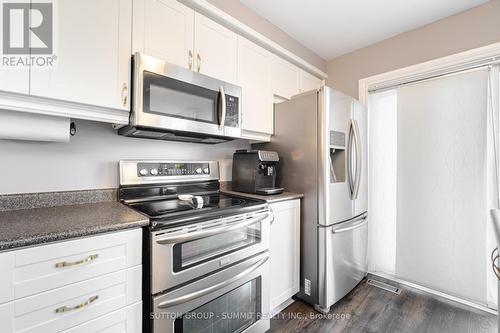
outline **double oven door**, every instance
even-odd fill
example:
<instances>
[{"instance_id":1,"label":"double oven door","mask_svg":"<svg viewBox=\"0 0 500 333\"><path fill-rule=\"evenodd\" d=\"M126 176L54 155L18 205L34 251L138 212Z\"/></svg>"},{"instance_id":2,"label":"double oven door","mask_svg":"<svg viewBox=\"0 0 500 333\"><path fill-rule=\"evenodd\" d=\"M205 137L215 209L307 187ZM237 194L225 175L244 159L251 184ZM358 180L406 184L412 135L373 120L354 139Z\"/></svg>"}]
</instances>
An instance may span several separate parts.
<instances>
[{"instance_id":1,"label":"double oven door","mask_svg":"<svg viewBox=\"0 0 500 333\"><path fill-rule=\"evenodd\" d=\"M151 291L153 295L170 289L221 269L268 250L269 246L270 221L273 215L268 209L264 210L226 217L153 232L150 245L151 261Z\"/></svg>"},{"instance_id":2,"label":"double oven door","mask_svg":"<svg viewBox=\"0 0 500 333\"><path fill-rule=\"evenodd\" d=\"M241 332L250 333L258 333L267 331L270 327L269 317L267 315L269 311L269 253L265 252L203 278L166 293L153 297L153 311L151 315L153 322L153 333L191 333L206 332L229 333Z\"/></svg>"},{"instance_id":3,"label":"double oven door","mask_svg":"<svg viewBox=\"0 0 500 333\"><path fill-rule=\"evenodd\" d=\"M135 53L134 58L134 76L133 81L134 95L130 120L131 126L178 132L189 132L204 135L238 138L241 132L240 126L241 88L235 85L207 76L141 53Z\"/></svg>"}]
</instances>

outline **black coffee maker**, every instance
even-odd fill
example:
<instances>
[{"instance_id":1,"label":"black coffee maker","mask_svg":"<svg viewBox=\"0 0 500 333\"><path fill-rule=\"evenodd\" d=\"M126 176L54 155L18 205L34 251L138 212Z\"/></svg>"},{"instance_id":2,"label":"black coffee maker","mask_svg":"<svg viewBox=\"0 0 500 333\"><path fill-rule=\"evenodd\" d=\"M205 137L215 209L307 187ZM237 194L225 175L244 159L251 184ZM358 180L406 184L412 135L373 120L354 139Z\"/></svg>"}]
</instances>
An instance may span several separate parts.
<instances>
[{"instance_id":1,"label":"black coffee maker","mask_svg":"<svg viewBox=\"0 0 500 333\"><path fill-rule=\"evenodd\" d=\"M233 155L232 178L232 190L242 192L267 195L274 194L278 194L283 192L283 188L276 187L277 177L277 169L279 158L278 153L273 151L253 150L237 150Z\"/></svg>"}]
</instances>

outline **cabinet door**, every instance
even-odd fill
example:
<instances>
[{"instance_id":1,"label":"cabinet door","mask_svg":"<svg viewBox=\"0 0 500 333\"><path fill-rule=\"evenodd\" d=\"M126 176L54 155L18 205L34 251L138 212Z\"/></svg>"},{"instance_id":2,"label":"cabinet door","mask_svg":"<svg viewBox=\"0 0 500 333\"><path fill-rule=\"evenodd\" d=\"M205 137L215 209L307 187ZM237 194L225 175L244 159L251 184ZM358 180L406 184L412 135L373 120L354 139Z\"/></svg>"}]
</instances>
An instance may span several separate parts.
<instances>
[{"instance_id":1,"label":"cabinet door","mask_svg":"<svg viewBox=\"0 0 500 333\"><path fill-rule=\"evenodd\" d=\"M199 13L195 13L195 32L194 36L195 46L195 70L206 75L214 77L227 82L237 83L237 35L233 32Z\"/></svg>"},{"instance_id":2,"label":"cabinet door","mask_svg":"<svg viewBox=\"0 0 500 333\"><path fill-rule=\"evenodd\" d=\"M133 51L147 54L177 65L191 69L193 65L194 23L194 10L182 4L175 0L134 0L133 14Z\"/></svg>"},{"instance_id":3,"label":"cabinet door","mask_svg":"<svg viewBox=\"0 0 500 333\"><path fill-rule=\"evenodd\" d=\"M271 292L271 311L288 300L300 290L300 225L300 201L299 199L270 204L270 206L274 214L274 220L271 226L270 250Z\"/></svg>"},{"instance_id":4,"label":"cabinet door","mask_svg":"<svg viewBox=\"0 0 500 333\"><path fill-rule=\"evenodd\" d=\"M262 133L273 134L273 106L270 91L269 77L270 55L266 50L242 37L238 37L238 83L242 88L242 129Z\"/></svg>"},{"instance_id":5,"label":"cabinet door","mask_svg":"<svg viewBox=\"0 0 500 333\"><path fill-rule=\"evenodd\" d=\"M141 301L142 279L142 265L134 267L94 278L20 299L0 305L0 320L2 320L2 333L10 333L21 332L25 333L48 332L60 332L85 323L105 315ZM84 332L92 332L91 329Z\"/></svg>"},{"instance_id":6,"label":"cabinet door","mask_svg":"<svg viewBox=\"0 0 500 333\"><path fill-rule=\"evenodd\" d=\"M322 82L320 79L302 70L301 69L300 76L300 92L304 92L319 88L321 86Z\"/></svg>"},{"instance_id":7,"label":"cabinet door","mask_svg":"<svg viewBox=\"0 0 500 333\"><path fill-rule=\"evenodd\" d=\"M131 45L131 18L132 0L86 0L54 1L55 33L56 38L54 52L57 57L56 67L49 69L37 69L33 67L31 71L30 91L32 95L88 104L119 109L129 110L129 100L127 96L129 88Z\"/></svg>"},{"instance_id":8,"label":"cabinet door","mask_svg":"<svg viewBox=\"0 0 500 333\"><path fill-rule=\"evenodd\" d=\"M295 94L299 93L299 68L276 56L273 56L271 63L271 88L272 94L281 98L289 99Z\"/></svg>"},{"instance_id":9,"label":"cabinet door","mask_svg":"<svg viewBox=\"0 0 500 333\"><path fill-rule=\"evenodd\" d=\"M142 302L139 302L132 305L110 313L93 320L84 323L64 331L62 333L104 333L102 332L111 333L142 333Z\"/></svg>"},{"instance_id":10,"label":"cabinet door","mask_svg":"<svg viewBox=\"0 0 500 333\"><path fill-rule=\"evenodd\" d=\"M3 65L3 61L0 65L0 91L14 92L28 94L29 92L29 66L11 66ZM9 3L29 3L29 0L19 0L21 1L13 0L2 1L2 4ZM17 22L22 23L20 18L16 19L16 16L11 16L11 24ZM0 17L4 17L3 8L4 8L3 4L0 8ZM18 58L23 58L23 55L13 55L14 60ZM8 54L4 54L4 57L10 58ZM15 41L11 41L11 43L15 43ZM7 12L6 15L10 15Z\"/></svg>"},{"instance_id":11,"label":"cabinet door","mask_svg":"<svg viewBox=\"0 0 500 333\"><path fill-rule=\"evenodd\" d=\"M0 91L13 92L18 93L29 94L29 67L9 68L3 65L0 69Z\"/></svg>"}]
</instances>

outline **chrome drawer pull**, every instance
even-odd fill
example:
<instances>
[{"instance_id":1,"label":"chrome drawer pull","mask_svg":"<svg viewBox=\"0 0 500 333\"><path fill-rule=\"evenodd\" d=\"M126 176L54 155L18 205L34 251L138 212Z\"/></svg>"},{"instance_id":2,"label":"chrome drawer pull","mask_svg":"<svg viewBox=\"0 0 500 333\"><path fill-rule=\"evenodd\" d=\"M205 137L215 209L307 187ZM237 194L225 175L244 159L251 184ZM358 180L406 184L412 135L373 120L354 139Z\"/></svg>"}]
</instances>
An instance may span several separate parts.
<instances>
[{"instance_id":1,"label":"chrome drawer pull","mask_svg":"<svg viewBox=\"0 0 500 333\"><path fill-rule=\"evenodd\" d=\"M64 306L55 309L55 311L56 313L60 313L67 312L75 310L80 309L89 305L98 299L98 295L96 295L91 297L86 301L84 302L72 307Z\"/></svg>"},{"instance_id":2,"label":"chrome drawer pull","mask_svg":"<svg viewBox=\"0 0 500 333\"><path fill-rule=\"evenodd\" d=\"M83 259L77 261L71 262L65 262L67 261L56 263L55 266L56 268L60 268L64 267L80 265L86 263L90 262L98 258L98 254L92 254L94 255L89 255L89 256Z\"/></svg>"}]
</instances>

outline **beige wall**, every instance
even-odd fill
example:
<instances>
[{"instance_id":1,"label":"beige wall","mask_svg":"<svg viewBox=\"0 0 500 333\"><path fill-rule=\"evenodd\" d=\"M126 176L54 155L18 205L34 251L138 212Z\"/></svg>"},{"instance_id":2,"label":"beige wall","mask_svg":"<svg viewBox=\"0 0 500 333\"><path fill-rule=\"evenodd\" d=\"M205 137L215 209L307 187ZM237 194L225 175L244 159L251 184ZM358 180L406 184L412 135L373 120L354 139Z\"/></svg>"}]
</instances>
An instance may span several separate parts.
<instances>
[{"instance_id":1,"label":"beige wall","mask_svg":"<svg viewBox=\"0 0 500 333\"><path fill-rule=\"evenodd\" d=\"M324 59L317 55L312 51L305 47L286 33L265 19L261 17L252 10L244 5L239 0L208 0L208 2L217 7L238 20L247 25L268 38L272 40L326 73L327 63Z\"/></svg>"},{"instance_id":2,"label":"beige wall","mask_svg":"<svg viewBox=\"0 0 500 333\"><path fill-rule=\"evenodd\" d=\"M494 43L500 41L500 0L492 0L485 4L385 40L367 47L352 52L329 61L327 66L328 84L355 97L358 97L358 81L363 78L400 68Z\"/></svg>"}]
</instances>

